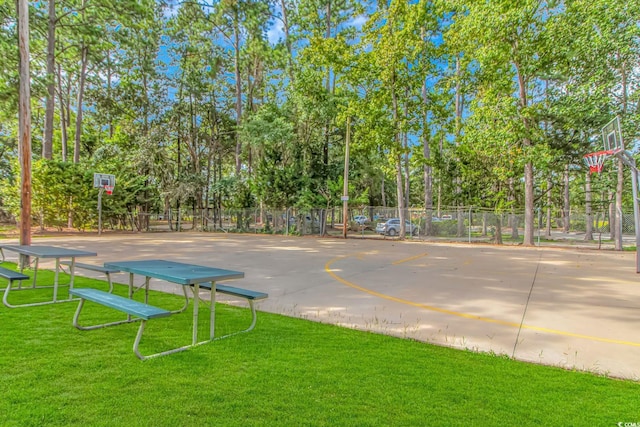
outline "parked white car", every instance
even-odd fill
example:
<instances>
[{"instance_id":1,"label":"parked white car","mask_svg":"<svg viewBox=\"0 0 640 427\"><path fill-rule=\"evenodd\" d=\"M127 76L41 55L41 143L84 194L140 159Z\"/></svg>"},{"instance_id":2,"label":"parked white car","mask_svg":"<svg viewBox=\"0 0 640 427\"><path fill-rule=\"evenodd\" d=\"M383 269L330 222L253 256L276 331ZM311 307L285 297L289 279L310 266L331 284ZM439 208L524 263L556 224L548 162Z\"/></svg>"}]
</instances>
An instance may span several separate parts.
<instances>
[{"instance_id":1,"label":"parked white car","mask_svg":"<svg viewBox=\"0 0 640 427\"><path fill-rule=\"evenodd\" d=\"M392 218L383 223L378 223L376 227L376 233L384 235L395 236L400 233L400 229L401 223L399 218ZM407 234L418 235L420 229L418 225L410 222L409 220L405 220L405 230Z\"/></svg>"},{"instance_id":2,"label":"parked white car","mask_svg":"<svg viewBox=\"0 0 640 427\"><path fill-rule=\"evenodd\" d=\"M355 217L354 215L354 220L357 224L362 225L364 225L369 221L368 217L361 215L356 215Z\"/></svg>"}]
</instances>

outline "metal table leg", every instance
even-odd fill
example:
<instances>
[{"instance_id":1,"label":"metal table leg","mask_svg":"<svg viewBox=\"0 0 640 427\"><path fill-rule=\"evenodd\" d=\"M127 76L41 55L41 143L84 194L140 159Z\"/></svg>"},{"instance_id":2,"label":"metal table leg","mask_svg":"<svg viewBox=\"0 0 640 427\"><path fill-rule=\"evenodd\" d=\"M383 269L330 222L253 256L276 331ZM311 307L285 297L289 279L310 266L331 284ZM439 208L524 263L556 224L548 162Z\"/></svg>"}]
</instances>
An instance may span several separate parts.
<instances>
[{"instance_id":1,"label":"metal table leg","mask_svg":"<svg viewBox=\"0 0 640 427\"><path fill-rule=\"evenodd\" d=\"M215 320L216 298L216 282L212 280L211 284L210 301L210 340L214 340L215 330Z\"/></svg>"},{"instance_id":2,"label":"metal table leg","mask_svg":"<svg viewBox=\"0 0 640 427\"><path fill-rule=\"evenodd\" d=\"M199 285L197 282L194 287L194 291L196 296L194 299L193 320L192 343L193 346L197 345L198 341L198 329L199 301L199 297L196 295L199 295Z\"/></svg>"}]
</instances>

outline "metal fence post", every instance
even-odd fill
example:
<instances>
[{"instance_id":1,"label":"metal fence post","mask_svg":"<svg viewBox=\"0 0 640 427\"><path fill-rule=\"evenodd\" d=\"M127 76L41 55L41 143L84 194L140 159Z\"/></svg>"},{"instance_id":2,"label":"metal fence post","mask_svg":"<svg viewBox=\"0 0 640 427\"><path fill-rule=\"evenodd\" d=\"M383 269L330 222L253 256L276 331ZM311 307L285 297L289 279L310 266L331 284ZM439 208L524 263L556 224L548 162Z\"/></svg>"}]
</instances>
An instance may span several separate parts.
<instances>
[{"instance_id":1,"label":"metal fence post","mask_svg":"<svg viewBox=\"0 0 640 427\"><path fill-rule=\"evenodd\" d=\"M469 220L468 227L468 240L470 244L472 239L472 237L471 239L472 231L472 206L469 207L468 222Z\"/></svg>"}]
</instances>

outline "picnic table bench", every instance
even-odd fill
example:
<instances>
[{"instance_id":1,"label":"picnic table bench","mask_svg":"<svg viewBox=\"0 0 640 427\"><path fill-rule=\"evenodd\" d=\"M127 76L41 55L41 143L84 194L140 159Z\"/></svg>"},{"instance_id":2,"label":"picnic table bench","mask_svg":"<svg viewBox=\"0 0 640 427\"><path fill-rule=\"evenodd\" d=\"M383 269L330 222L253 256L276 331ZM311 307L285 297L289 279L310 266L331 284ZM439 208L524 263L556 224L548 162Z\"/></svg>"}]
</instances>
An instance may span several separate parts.
<instances>
[{"instance_id":1,"label":"picnic table bench","mask_svg":"<svg viewBox=\"0 0 640 427\"><path fill-rule=\"evenodd\" d=\"M73 319L73 326L81 330L91 330L136 321L141 321L133 346L133 350L137 357L144 361L148 357L141 354L138 347L142 337L146 323L150 319L165 317L170 316L172 312L161 308L103 291L91 288L73 288L69 293L81 299ZM79 317L85 302L86 301L91 301L114 309L136 317L135 319L128 318L125 320L88 326L83 326L79 324Z\"/></svg>"},{"instance_id":2,"label":"picnic table bench","mask_svg":"<svg viewBox=\"0 0 640 427\"><path fill-rule=\"evenodd\" d=\"M113 285L111 277L111 274L120 272L120 270L115 268L98 265L83 263L75 262L74 265L75 268L83 269L91 271L99 272L105 274L109 285L109 293L113 292ZM71 266L72 262L70 261L61 261L60 264L62 265Z\"/></svg>"},{"instance_id":3,"label":"picnic table bench","mask_svg":"<svg viewBox=\"0 0 640 427\"><path fill-rule=\"evenodd\" d=\"M230 295L246 299L248 301L252 315L252 323L247 329L220 337L216 338L219 339L240 333L248 332L255 328L257 320L257 315L254 304L254 301L260 300L268 298L268 293L260 292L236 287L220 284L216 284L216 292L219 293ZM211 291L212 287L211 283L202 283L198 286L202 289L205 289Z\"/></svg>"},{"instance_id":4,"label":"picnic table bench","mask_svg":"<svg viewBox=\"0 0 640 427\"><path fill-rule=\"evenodd\" d=\"M26 275L22 273L18 272L2 267L0 267L0 277L7 279L10 283L17 280L25 280L30 278Z\"/></svg>"},{"instance_id":5,"label":"picnic table bench","mask_svg":"<svg viewBox=\"0 0 640 427\"><path fill-rule=\"evenodd\" d=\"M12 308L15 307L8 303L7 298L8 298L8 294L14 281L20 281L29 279L30 277L20 272L17 272L0 266L0 277L4 278L8 280L7 288L5 290L3 297L3 303L8 307Z\"/></svg>"}]
</instances>

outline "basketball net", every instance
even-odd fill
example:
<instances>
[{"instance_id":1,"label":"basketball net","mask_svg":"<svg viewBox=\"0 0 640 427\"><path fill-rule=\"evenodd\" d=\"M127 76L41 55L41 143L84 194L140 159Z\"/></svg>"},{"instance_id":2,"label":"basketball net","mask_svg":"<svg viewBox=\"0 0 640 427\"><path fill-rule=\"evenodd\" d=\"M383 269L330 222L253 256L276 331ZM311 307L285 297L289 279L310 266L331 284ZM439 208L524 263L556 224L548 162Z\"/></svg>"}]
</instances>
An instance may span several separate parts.
<instances>
[{"instance_id":1,"label":"basketball net","mask_svg":"<svg viewBox=\"0 0 640 427\"><path fill-rule=\"evenodd\" d=\"M584 156L584 160L587 166L589 167L590 173L599 173L603 170L604 161L612 154L611 150L604 150L606 151L601 151L587 154Z\"/></svg>"},{"instance_id":2,"label":"basketball net","mask_svg":"<svg viewBox=\"0 0 640 427\"><path fill-rule=\"evenodd\" d=\"M104 186L104 188L105 192L109 195L113 195L112 194L114 187L115 186Z\"/></svg>"}]
</instances>

